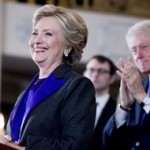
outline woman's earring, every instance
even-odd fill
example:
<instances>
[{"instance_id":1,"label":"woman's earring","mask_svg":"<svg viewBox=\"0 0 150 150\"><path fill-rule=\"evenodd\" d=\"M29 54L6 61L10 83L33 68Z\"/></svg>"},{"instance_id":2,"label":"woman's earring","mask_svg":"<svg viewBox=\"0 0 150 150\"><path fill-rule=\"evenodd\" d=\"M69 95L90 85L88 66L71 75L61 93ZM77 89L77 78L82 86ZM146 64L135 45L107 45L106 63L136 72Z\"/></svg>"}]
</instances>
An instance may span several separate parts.
<instances>
[{"instance_id":1,"label":"woman's earring","mask_svg":"<svg viewBox=\"0 0 150 150\"><path fill-rule=\"evenodd\" d=\"M68 51L66 49L64 52L65 57L68 57Z\"/></svg>"},{"instance_id":2,"label":"woman's earring","mask_svg":"<svg viewBox=\"0 0 150 150\"><path fill-rule=\"evenodd\" d=\"M64 56L67 57L68 57L69 53L71 52L71 48L69 48L64 51Z\"/></svg>"}]
</instances>

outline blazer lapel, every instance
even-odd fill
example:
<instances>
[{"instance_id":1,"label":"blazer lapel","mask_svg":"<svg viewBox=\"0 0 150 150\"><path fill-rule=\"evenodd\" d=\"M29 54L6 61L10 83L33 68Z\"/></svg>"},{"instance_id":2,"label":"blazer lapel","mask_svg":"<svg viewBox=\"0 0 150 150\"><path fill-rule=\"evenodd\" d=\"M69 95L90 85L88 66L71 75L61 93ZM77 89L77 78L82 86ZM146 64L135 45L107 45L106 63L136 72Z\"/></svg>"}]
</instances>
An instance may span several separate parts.
<instances>
[{"instance_id":1,"label":"blazer lapel","mask_svg":"<svg viewBox=\"0 0 150 150\"><path fill-rule=\"evenodd\" d=\"M58 89L66 82L66 79L57 79L55 78L53 73L46 79L45 79L41 86L40 86L36 92L33 96L31 102L31 103L27 109L29 111L35 106L39 103L45 99L49 96L51 95Z\"/></svg>"},{"instance_id":2,"label":"blazer lapel","mask_svg":"<svg viewBox=\"0 0 150 150\"><path fill-rule=\"evenodd\" d=\"M111 112L110 110L108 113L108 110L113 109L112 106L111 98L109 98L100 116L97 123L95 130L99 130L103 128L106 123L111 115L113 114L109 112Z\"/></svg>"},{"instance_id":3,"label":"blazer lapel","mask_svg":"<svg viewBox=\"0 0 150 150\"><path fill-rule=\"evenodd\" d=\"M30 96L31 100L29 101L31 101L30 105L26 108L26 111L24 115L21 127L21 131L22 129L22 128L27 116L32 109L38 104L42 101L44 100L51 95L58 89L66 82L66 79L55 79L53 72L47 79L46 78L40 87L39 87L35 94L31 97Z\"/></svg>"},{"instance_id":4,"label":"blazer lapel","mask_svg":"<svg viewBox=\"0 0 150 150\"><path fill-rule=\"evenodd\" d=\"M10 120L9 123L10 121L10 126L11 132L10 130L13 140L17 140L18 138L18 127L20 126L21 122L22 118L21 120L23 114L25 109L25 105L29 91L31 88L34 82L37 80L38 76L35 76L29 85L26 89L19 97L17 100L17 101L12 111L11 112L9 120ZM20 115L21 113L22 115Z\"/></svg>"},{"instance_id":5,"label":"blazer lapel","mask_svg":"<svg viewBox=\"0 0 150 150\"><path fill-rule=\"evenodd\" d=\"M25 112L21 126L21 130L22 130L24 123L30 111L38 104L42 101L46 99L46 98L50 96L57 90L62 86L64 85L67 80L67 79L64 78L64 73L69 70L70 70L70 67L65 67L67 66L69 66L65 64L61 66L60 66L52 73L51 73L49 77L45 79L41 85L35 93L36 94L33 94L30 101L31 101L30 106L26 108L26 112ZM60 67L61 69L59 69ZM59 71L61 70L61 72Z\"/></svg>"}]
</instances>

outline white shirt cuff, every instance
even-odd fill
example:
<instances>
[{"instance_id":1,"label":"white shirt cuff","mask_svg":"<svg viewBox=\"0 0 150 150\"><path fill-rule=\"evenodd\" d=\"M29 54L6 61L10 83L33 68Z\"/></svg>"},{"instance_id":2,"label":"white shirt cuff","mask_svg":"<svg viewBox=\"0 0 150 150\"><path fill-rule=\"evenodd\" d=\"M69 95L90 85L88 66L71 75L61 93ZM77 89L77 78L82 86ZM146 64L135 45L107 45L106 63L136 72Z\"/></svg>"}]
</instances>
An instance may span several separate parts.
<instances>
[{"instance_id":1,"label":"white shirt cuff","mask_svg":"<svg viewBox=\"0 0 150 150\"><path fill-rule=\"evenodd\" d=\"M128 113L128 112L120 108L120 103L117 107L115 115L115 119L116 127L118 128L123 125L126 121L126 120Z\"/></svg>"},{"instance_id":2,"label":"white shirt cuff","mask_svg":"<svg viewBox=\"0 0 150 150\"><path fill-rule=\"evenodd\" d=\"M146 111L147 115L150 111L150 97L146 96L143 101L144 104L143 109Z\"/></svg>"}]
</instances>

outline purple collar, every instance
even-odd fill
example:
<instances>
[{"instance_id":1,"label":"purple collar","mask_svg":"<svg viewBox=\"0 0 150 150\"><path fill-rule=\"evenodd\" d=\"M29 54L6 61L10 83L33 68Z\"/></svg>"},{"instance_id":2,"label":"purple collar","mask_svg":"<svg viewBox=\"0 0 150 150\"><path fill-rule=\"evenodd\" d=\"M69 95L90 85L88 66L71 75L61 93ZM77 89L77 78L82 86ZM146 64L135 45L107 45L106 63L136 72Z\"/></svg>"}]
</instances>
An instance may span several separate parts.
<instances>
[{"instance_id":1,"label":"purple collar","mask_svg":"<svg viewBox=\"0 0 150 150\"><path fill-rule=\"evenodd\" d=\"M56 78L53 72L48 78L47 77L33 94L32 92L32 96L29 96L29 94L35 82L38 78L38 75L35 76L27 88L22 95L18 98L17 102L12 111L10 115L10 122L11 134L13 141L18 141L19 139L19 135L23 129L24 123L29 113L34 107L42 101L44 100L51 95L57 90L63 86L67 80L68 79L60 78ZM30 103L29 103L26 108L26 104L29 99L30 99Z\"/></svg>"}]
</instances>

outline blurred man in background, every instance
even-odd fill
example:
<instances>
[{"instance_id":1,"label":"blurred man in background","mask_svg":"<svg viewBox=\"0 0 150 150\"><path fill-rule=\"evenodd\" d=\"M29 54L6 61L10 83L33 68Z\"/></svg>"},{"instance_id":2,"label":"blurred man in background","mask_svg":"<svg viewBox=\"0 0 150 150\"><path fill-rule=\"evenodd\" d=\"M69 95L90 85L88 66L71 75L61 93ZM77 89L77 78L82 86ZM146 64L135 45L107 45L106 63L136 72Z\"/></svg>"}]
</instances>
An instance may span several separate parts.
<instances>
[{"instance_id":1,"label":"blurred man in background","mask_svg":"<svg viewBox=\"0 0 150 150\"><path fill-rule=\"evenodd\" d=\"M116 107L116 100L111 97L110 94L110 88L111 84L115 81L115 76L116 68L113 62L108 58L104 56L100 55L95 55L97 56L93 56L88 62L86 66L86 71L85 69L84 76L85 76L91 80L94 85L96 94L96 102L97 106L96 110L95 127L93 142L93 150L102 150L102 136L104 127L106 123L110 117L114 112Z\"/></svg>"}]
</instances>

